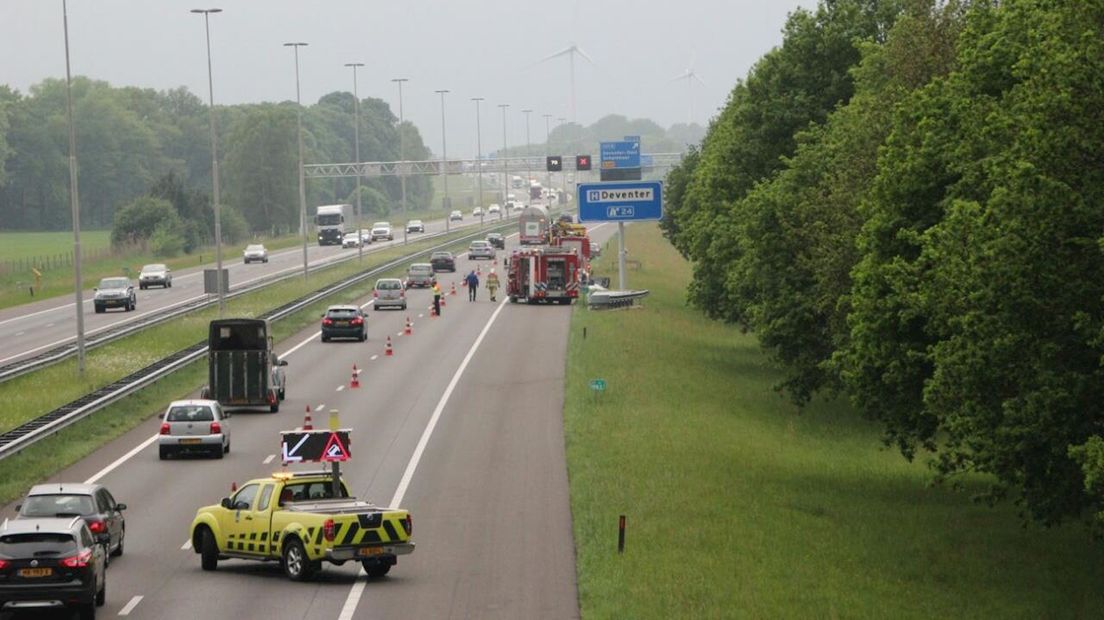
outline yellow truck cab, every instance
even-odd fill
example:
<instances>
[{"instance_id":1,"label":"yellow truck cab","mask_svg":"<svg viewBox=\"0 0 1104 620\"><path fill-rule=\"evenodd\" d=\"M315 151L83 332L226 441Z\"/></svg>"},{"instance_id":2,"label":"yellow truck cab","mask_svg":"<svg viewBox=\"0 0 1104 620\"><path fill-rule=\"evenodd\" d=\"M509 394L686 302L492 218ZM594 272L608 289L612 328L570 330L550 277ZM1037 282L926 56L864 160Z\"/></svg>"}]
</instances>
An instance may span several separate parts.
<instances>
[{"instance_id":1,"label":"yellow truck cab","mask_svg":"<svg viewBox=\"0 0 1104 620\"><path fill-rule=\"evenodd\" d=\"M321 471L307 472L280 472L244 483L231 497L223 498L219 504L199 508L191 526L191 540L195 552L201 555L202 570L216 570L218 560L229 558L280 562L287 577L296 581L309 580L320 568L323 561L339 565L351 560L360 561L371 579L386 575L399 556L412 553L415 545L411 542L412 518L407 510L378 507L351 497L342 479L335 494L332 473Z\"/></svg>"}]
</instances>

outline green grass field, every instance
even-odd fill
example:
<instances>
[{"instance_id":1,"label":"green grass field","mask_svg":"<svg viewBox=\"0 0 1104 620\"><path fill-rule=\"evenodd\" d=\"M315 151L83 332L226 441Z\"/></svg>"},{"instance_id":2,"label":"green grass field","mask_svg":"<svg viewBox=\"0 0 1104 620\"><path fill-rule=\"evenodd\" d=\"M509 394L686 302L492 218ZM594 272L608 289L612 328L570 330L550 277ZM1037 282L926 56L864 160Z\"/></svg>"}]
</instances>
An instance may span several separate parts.
<instances>
[{"instance_id":1,"label":"green grass field","mask_svg":"<svg viewBox=\"0 0 1104 620\"><path fill-rule=\"evenodd\" d=\"M780 376L761 352L753 335L707 320L684 304L689 267L650 224L629 227L629 245L642 267L628 272L631 287L652 290L642 309L597 312L575 307L569 346L565 423L581 610L585 618L1104 618L1103 565L1100 546L1077 524L1046 530L1023 523L1011 504L992 508L969 499L985 480L965 479L963 492L930 484L931 475L922 463L907 463L896 451L883 448L877 426L861 420L844 402L817 401L801 412L771 390ZM624 556L616 553L618 515L627 515L627 542ZM607 251L597 273L616 276L613 252ZM605 378L609 387L596 398L587 385L594 378Z\"/></svg>"},{"instance_id":2,"label":"green grass field","mask_svg":"<svg viewBox=\"0 0 1104 620\"><path fill-rule=\"evenodd\" d=\"M16 260L22 258L49 256L71 253L73 248L73 232L0 232L0 262ZM86 252L100 251L110 247L110 231L101 231L91 230L81 232L82 249Z\"/></svg>"}]
</instances>

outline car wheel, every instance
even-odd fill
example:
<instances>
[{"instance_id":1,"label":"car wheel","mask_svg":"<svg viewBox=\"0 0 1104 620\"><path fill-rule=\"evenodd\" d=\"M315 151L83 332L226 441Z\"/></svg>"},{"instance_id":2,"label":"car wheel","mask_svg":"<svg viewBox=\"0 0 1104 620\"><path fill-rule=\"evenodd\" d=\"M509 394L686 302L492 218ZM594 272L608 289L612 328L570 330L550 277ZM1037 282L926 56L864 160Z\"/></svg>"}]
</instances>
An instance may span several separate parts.
<instances>
[{"instance_id":1,"label":"car wheel","mask_svg":"<svg viewBox=\"0 0 1104 620\"><path fill-rule=\"evenodd\" d=\"M369 578L372 579L382 578L383 576L387 575L392 565L367 560L363 560L362 565Z\"/></svg>"},{"instance_id":2,"label":"car wheel","mask_svg":"<svg viewBox=\"0 0 1104 620\"><path fill-rule=\"evenodd\" d=\"M321 342L329 342L330 338L322 334L321 338Z\"/></svg>"},{"instance_id":3,"label":"car wheel","mask_svg":"<svg viewBox=\"0 0 1104 620\"><path fill-rule=\"evenodd\" d=\"M367 341L367 334L363 330L360 336L360 341L363 342Z\"/></svg>"},{"instance_id":4,"label":"car wheel","mask_svg":"<svg viewBox=\"0 0 1104 620\"><path fill-rule=\"evenodd\" d=\"M270 407L270 412L273 413L278 413L279 409L279 405L278 402L276 404L272 404Z\"/></svg>"},{"instance_id":5,"label":"car wheel","mask_svg":"<svg viewBox=\"0 0 1104 620\"><path fill-rule=\"evenodd\" d=\"M308 580L313 576L314 570L313 563L310 561L302 544L299 540L293 539L285 545L282 556L282 563L285 574L288 578L294 581L304 581Z\"/></svg>"},{"instance_id":6,"label":"car wheel","mask_svg":"<svg viewBox=\"0 0 1104 620\"><path fill-rule=\"evenodd\" d=\"M94 308L95 313L103 313L105 310L104 306L96 305Z\"/></svg>"},{"instance_id":7,"label":"car wheel","mask_svg":"<svg viewBox=\"0 0 1104 620\"><path fill-rule=\"evenodd\" d=\"M84 605L79 608L78 617L82 620L94 620L96 616L96 606L91 603Z\"/></svg>"},{"instance_id":8,"label":"car wheel","mask_svg":"<svg viewBox=\"0 0 1104 620\"><path fill-rule=\"evenodd\" d=\"M231 447L230 443L228 441L224 448L224 452L227 454L230 453Z\"/></svg>"},{"instance_id":9,"label":"car wheel","mask_svg":"<svg viewBox=\"0 0 1104 620\"><path fill-rule=\"evenodd\" d=\"M167 446L159 446L159 459L164 460L168 459L170 455Z\"/></svg>"},{"instance_id":10,"label":"car wheel","mask_svg":"<svg viewBox=\"0 0 1104 620\"><path fill-rule=\"evenodd\" d=\"M124 552L125 529L122 534L118 544L115 550L110 553L110 556L114 557L118 557L122 556Z\"/></svg>"},{"instance_id":11,"label":"car wheel","mask_svg":"<svg viewBox=\"0 0 1104 620\"><path fill-rule=\"evenodd\" d=\"M212 532L205 527L200 532L201 569L205 571L212 571L216 570L218 559L218 548Z\"/></svg>"},{"instance_id":12,"label":"car wheel","mask_svg":"<svg viewBox=\"0 0 1104 620\"><path fill-rule=\"evenodd\" d=\"M282 388L278 390L278 399L281 401L285 400L285 390L286 389Z\"/></svg>"},{"instance_id":13,"label":"car wheel","mask_svg":"<svg viewBox=\"0 0 1104 620\"><path fill-rule=\"evenodd\" d=\"M146 289L146 285L144 284L140 284L140 290L144 290Z\"/></svg>"},{"instance_id":14,"label":"car wheel","mask_svg":"<svg viewBox=\"0 0 1104 620\"><path fill-rule=\"evenodd\" d=\"M402 306L401 305L401 310L405 311L407 308L408 307L406 303L404 302Z\"/></svg>"},{"instance_id":15,"label":"car wheel","mask_svg":"<svg viewBox=\"0 0 1104 620\"><path fill-rule=\"evenodd\" d=\"M221 445L217 446L212 450L212 454L213 458L218 459L222 459L224 456L224 447Z\"/></svg>"},{"instance_id":16,"label":"car wheel","mask_svg":"<svg viewBox=\"0 0 1104 620\"><path fill-rule=\"evenodd\" d=\"M95 607L101 607L105 604L106 600L106 575L99 591L97 593L95 599Z\"/></svg>"},{"instance_id":17,"label":"car wheel","mask_svg":"<svg viewBox=\"0 0 1104 620\"><path fill-rule=\"evenodd\" d=\"M172 287L172 283L171 280L166 284L166 288L170 288Z\"/></svg>"}]
</instances>

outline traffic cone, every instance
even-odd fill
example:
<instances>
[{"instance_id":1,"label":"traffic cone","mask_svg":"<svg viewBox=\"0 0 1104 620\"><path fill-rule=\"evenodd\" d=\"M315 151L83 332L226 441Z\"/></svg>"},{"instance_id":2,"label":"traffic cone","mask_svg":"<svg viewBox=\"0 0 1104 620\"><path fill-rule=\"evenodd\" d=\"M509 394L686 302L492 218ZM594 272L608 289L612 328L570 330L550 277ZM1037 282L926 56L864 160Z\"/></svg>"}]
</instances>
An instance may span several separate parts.
<instances>
[{"instance_id":1,"label":"traffic cone","mask_svg":"<svg viewBox=\"0 0 1104 620\"><path fill-rule=\"evenodd\" d=\"M388 336L387 339L385 353L386 356L393 356L393 352L391 340L390 336Z\"/></svg>"},{"instance_id":2,"label":"traffic cone","mask_svg":"<svg viewBox=\"0 0 1104 620\"><path fill-rule=\"evenodd\" d=\"M442 307L446 306L446 300L445 296L441 296L440 301L440 306Z\"/></svg>"},{"instance_id":3,"label":"traffic cone","mask_svg":"<svg viewBox=\"0 0 1104 620\"><path fill-rule=\"evenodd\" d=\"M306 408L302 430L313 430L313 426L311 410L309 405L307 405Z\"/></svg>"},{"instance_id":4,"label":"traffic cone","mask_svg":"<svg viewBox=\"0 0 1104 620\"><path fill-rule=\"evenodd\" d=\"M449 294L453 296L457 294L455 284L455 282L451 282L451 290Z\"/></svg>"},{"instance_id":5,"label":"traffic cone","mask_svg":"<svg viewBox=\"0 0 1104 620\"><path fill-rule=\"evenodd\" d=\"M405 336L406 335L412 335L412 325L409 317L410 316L406 317L406 323L404 331Z\"/></svg>"},{"instance_id":6,"label":"traffic cone","mask_svg":"<svg viewBox=\"0 0 1104 620\"><path fill-rule=\"evenodd\" d=\"M236 482L232 482L231 485L231 492L233 492L237 491L237 486Z\"/></svg>"},{"instance_id":7,"label":"traffic cone","mask_svg":"<svg viewBox=\"0 0 1104 620\"><path fill-rule=\"evenodd\" d=\"M360 388L359 377L359 371L357 367L354 362L350 384L349 388Z\"/></svg>"},{"instance_id":8,"label":"traffic cone","mask_svg":"<svg viewBox=\"0 0 1104 620\"><path fill-rule=\"evenodd\" d=\"M429 311L431 318L437 318L437 314L433 305L429 306Z\"/></svg>"},{"instance_id":9,"label":"traffic cone","mask_svg":"<svg viewBox=\"0 0 1104 620\"><path fill-rule=\"evenodd\" d=\"M476 272L477 276L481 276L482 275L481 270L481 266L477 265L477 269Z\"/></svg>"}]
</instances>

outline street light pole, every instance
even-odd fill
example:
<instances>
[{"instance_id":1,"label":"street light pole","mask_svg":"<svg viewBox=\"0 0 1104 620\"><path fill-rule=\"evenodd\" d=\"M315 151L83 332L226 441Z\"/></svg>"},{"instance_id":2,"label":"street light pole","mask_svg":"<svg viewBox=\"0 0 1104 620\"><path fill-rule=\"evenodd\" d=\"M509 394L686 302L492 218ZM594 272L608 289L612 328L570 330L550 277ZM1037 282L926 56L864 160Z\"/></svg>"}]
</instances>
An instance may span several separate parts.
<instances>
[{"instance_id":1,"label":"street light pole","mask_svg":"<svg viewBox=\"0 0 1104 620\"><path fill-rule=\"evenodd\" d=\"M300 95L299 62L299 47L309 45L304 42L290 42L283 45L294 48L296 83L297 118L298 155L298 165L300 212L300 224L302 240L303 260L303 270L304 280L308 279L308 265L306 206L304 169L304 154L302 134L302 109Z\"/></svg>"},{"instance_id":2,"label":"street light pole","mask_svg":"<svg viewBox=\"0 0 1104 620\"><path fill-rule=\"evenodd\" d=\"M213 98L213 78L209 26L209 15L213 13L219 13L223 10L217 8L210 9L192 9L190 13L203 14L205 23L209 85L209 123L212 158L212 172L213 192L214 228L216 252L216 273L218 308L218 317L223 318L225 310L225 291L227 284L223 279L223 264L221 222L221 208L217 142L216 119Z\"/></svg>"},{"instance_id":3,"label":"street light pole","mask_svg":"<svg viewBox=\"0 0 1104 620\"><path fill-rule=\"evenodd\" d=\"M400 172L401 194L401 205L405 216L407 210L406 193L405 145L405 133L403 130L404 121L402 87L404 82L408 81L408 78L395 78L390 81L398 83L399 95L399 104L400 122L399 126L400 148ZM404 244L405 242L405 232L404 234Z\"/></svg>"},{"instance_id":4,"label":"street light pole","mask_svg":"<svg viewBox=\"0 0 1104 620\"><path fill-rule=\"evenodd\" d=\"M83 376L85 365L85 348L83 306L83 288L81 268L80 218L75 129L73 118L73 111L71 85L70 56L68 34L67 5L66 0L62 0L66 71L66 91L69 157L70 202L72 215L74 244L75 307L76 311L78 376Z\"/></svg>"},{"instance_id":5,"label":"street light pole","mask_svg":"<svg viewBox=\"0 0 1104 620\"><path fill-rule=\"evenodd\" d=\"M470 99L475 102L477 126L477 154L476 158L477 180L477 184L480 209L484 208L484 201L482 183L482 167L481 138L480 115L480 102L485 99L482 97L474 97ZM501 221L503 216L504 204L499 213Z\"/></svg>"},{"instance_id":6,"label":"street light pole","mask_svg":"<svg viewBox=\"0 0 1104 620\"><path fill-rule=\"evenodd\" d=\"M530 114L534 111L531 109L525 109L521 111L525 115L526 127L526 150L525 154L526 168L526 180L524 186L523 191L530 192L531 182L532 184L531 163L530 161L531 157L530 122Z\"/></svg>"},{"instance_id":7,"label":"street light pole","mask_svg":"<svg viewBox=\"0 0 1104 620\"><path fill-rule=\"evenodd\" d=\"M450 92L447 88L433 91L440 95L441 101L442 129L442 170L444 190L444 208L446 212L446 232L450 229L450 220L448 212L451 205L449 197L448 188L447 153L446 130L445 99L445 94Z\"/></svg>"},{"instance_id":8,"label":"street light pole","mask_svg":"<svg viewBox=\"0 0 1104 620\"><path fill-rule=\"evenodd\" d=\"M551 155L550 144L550 120L553 116L550 114L542 114L546 122L546 131L545 154L546 158ZM551 171L548 171L546 165L546 183L549 191L552 191Z\"/></svg>"},{"instance_id":9,"label":"street light pole","mask_svg":"<svg viewBox=\"0 0 1104 620\"><path fill-rule=\"evenodd\" d=\"M503 149L502 154L504 185L503 201L504 205L508 200L509 179L508 170L508 163L506 154L507 144L506 110L510 107L510 104L499 104L498 106L502 110L503 122Z\"/></svg>"},{"instance_id":10,"label":"street light pole","mask_svg":"<svg viewBox=\"0 0 1104 620\"><path fill-rule=\"evenodd\" d=\"M363 239L361 235L362 223L361 182L359 140L359 99L357 81L357 68L364 66L364 63L347 63L343 66L352 67L353 73L354 97L354 155L357 168L356 181L356 206L357 214L356 229L358 253L358 261L361 261L363 257Z\"/></svg>"},{"instance_id":11,"label":"street light pole","mask_svg":"<svg viewBox=\"0 0 1104 620\"><path fill-rule=\"evenodd\" d=\"M567 175L566 168L561 169L561 191L566 194L567 190L567 184L566 179ZM560 117L556 119L557 121L557 128L560 129L563 125L566 119L562 117Z\"/></svg>"}]
</instances>

